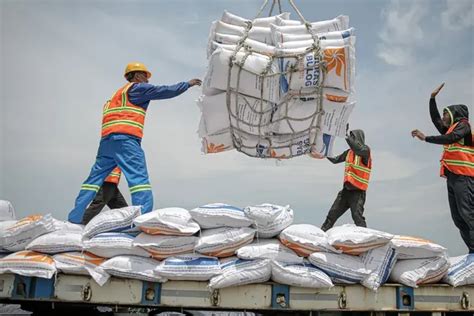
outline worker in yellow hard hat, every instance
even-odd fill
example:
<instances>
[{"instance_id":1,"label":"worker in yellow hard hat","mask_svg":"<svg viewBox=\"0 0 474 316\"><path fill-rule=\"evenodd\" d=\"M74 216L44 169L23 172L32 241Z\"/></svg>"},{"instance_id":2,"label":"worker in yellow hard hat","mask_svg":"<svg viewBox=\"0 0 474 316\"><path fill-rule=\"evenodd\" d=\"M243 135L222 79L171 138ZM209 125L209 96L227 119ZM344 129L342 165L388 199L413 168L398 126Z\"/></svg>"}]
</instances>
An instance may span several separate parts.
<instances>
[{"instance_id":1,"label":"worker in yellow hard hat","mask_svg":"<svg viewBox=\"0 0 474 316\"><path fill-rule=\"evenodd\" d=\"M128 183L133 205L142 205L142 214L151 211L153 207L153 198L146 165L145 156L141 146L146 113L150 101L155 100L172 98L181 94L191 87L201 85L201 79L194 79L168 86L164 85L154 85L147 83L152 74L143 63L133 61L126 66L124 76L128 83L116 91L110 100L105 103L103 111L101 139L95 163L92 168L88 177L83 184L76 200L74 208L69 214L68 218L71 223L82 223L86 207L90 204L99 190L106 177L117 167L121 169Z\"/></svg>"}]
</instances>

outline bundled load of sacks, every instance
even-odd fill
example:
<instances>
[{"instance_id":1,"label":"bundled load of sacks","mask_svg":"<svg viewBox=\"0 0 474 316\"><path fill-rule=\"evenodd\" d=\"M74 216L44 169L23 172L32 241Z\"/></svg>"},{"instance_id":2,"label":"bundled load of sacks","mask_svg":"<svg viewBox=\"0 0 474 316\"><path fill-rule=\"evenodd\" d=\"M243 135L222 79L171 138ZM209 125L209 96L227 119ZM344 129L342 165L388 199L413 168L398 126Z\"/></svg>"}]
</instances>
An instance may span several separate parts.
<instances>
[{"instance_id":1,"label":"bundled load of sacks","mask_svg":"<svg viewBox=\"0 0 474 316\"><path fill-rule=\"evenodd\" d=\"M235 149L253 157L270 158L288 158L309 153L319 157L331 156L335 137L344 137L346 124L355 104L351 99L354 91L355 67L355 42L354 29L349 27L349 17L339 16L331 20L310 23L314 39L303 22L289 19L289 13L251 20L245 19L225 11L220 21L213 22L208 39L208 69L203 85L203 94L197 102L202 114L198 133L202 140L204 153L215 153ZM315 38L319 43L319 52L316 48Z\"/></svg>"},{"instance_id":2,"label":"bundled load of sacks","mask_svg":"<svg viewBox=\"0 0 474 316\"><path fill-rule=\"evenodd\" d=\"M326 232L311 224L293 224L293 210L288 206L265 204L240 208L224 204L216 203L189 210L178 208L163 208L141 215L140 207L134 206L104 211L95 217L85 226L60 221L52 218L50 214L29 216L19 220L0 221L0 273L9 273L46 278L51 278L57 273L89 275L100 285L105 284L111 276L157 282L176 280L208 281L210 290L272 280L279 283L293 286L315 288L328 288L336 284L360 284L375 291L387 281L399 283L413 287L423 284L442 282L455 286L474 284L474 254L449 258L445 248L429 241L418 238L394 235L368 228L346 225L335 227Z\"/></svg>"}]
</instances>

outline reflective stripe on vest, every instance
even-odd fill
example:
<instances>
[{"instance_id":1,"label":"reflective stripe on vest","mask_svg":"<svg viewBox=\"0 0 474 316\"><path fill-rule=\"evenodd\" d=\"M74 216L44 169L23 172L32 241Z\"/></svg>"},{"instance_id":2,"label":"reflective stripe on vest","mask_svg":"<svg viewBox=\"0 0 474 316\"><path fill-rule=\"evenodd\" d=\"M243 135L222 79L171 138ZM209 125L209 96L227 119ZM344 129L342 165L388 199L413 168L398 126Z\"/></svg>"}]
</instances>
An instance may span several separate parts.
<instances>
[{"instance_id":1,"label":"reflective stripe on vest","mask_svg":"<svg viewBox=\"0 0 474 316\"><path fill-rule=\"evenodd\" d=\"M104 181L104 182L108 182L118 184L120 181L121 175L121 171L119 167L116 167L108 176Z\"/></svg>"},{"instance_id":2,"label":"reflective stripe on vest","mask_svg":"<svg viewBox=\"0 0 474 316\"><path fill-rule=\"evenodd\" d=\"M355 155L354 150L349 150L346 159L344 179L344 182L348 182L357 188L361 190L366 191L368 187L370 176L372 164L371 157L369 157L368 165L364 165L360 156Z\"/></svg>"},{"instance_id":3,"label":"reflective stripe on vest","mask_svg":"<svg viewBox=\"0 0 474 316\"><path fill-rule=\"evenodd\" d=\"M455 143L443 146L444 150L442 155L441 162L440 176L445 177L445 169L447 169L454 174L463 175L474 177L474 146L468 146L464 145L464 139L459 140L461 141ZM447 134L451 133L459 123L459 121L450 127L446 133ZM472 134L472 144L474 144L474 134Z\"/></svg>"},{"instance_id":4,"label":"reflective stripe on vest","mask_svg":"<svg viewBox=\"0 0 474 316\"><path fill-rule=\"evenodd\" d=\"M128 83L117 91L113 96L111 100L106 103L103 110L102 129L101 136L104 137L110 134L115 133L127 134L142 138L143 136L143 131L146 112L143 108L130 103L128 96L128 91L133 84L134 83Z\"/></svg>"}]
</instances>

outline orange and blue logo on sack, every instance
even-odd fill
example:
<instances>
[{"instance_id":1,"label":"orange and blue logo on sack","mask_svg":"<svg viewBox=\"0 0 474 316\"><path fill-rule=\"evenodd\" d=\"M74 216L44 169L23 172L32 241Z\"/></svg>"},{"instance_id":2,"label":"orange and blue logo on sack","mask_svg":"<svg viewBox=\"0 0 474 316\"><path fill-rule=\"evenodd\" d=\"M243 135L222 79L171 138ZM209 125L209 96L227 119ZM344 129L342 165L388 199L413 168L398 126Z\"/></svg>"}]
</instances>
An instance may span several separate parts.
<instances>
[{"instance_id":1,"label":"orange and blue logo on sack","mask_svg":"<svg viewBox=\"0 0 474 316\"><path fill-rule=\"evenodd\" d=\"M324 49L324 60L326 63L326 70L328 73L334 69L336 75L340 77L343 69L344 71L344 89L347 89L347 72L346 57L345 46L340 48L330 48Z\"/></svg>"}]
</instances>

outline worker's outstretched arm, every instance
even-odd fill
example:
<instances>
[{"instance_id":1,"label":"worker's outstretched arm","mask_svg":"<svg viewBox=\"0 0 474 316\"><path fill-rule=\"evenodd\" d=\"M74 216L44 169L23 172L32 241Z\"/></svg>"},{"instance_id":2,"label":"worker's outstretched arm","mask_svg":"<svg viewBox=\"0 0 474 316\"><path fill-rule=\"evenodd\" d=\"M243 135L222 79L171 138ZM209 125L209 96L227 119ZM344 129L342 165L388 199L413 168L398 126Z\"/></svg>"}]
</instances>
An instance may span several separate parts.
<instances>
[{"instance_id":1,"label":"worker's outstretched arm","mask_svg":"<svg viewBox=\"0 0 474 316\"><path fill-rule=\"evenodd\" d=\"M334 164L337 164L345 161L349 150L346 150L341 154L337 156L333 157L327 157L328 160Z\"/></svg>"},{"instance_id":2,"label":"worker's outstretched arm","mask_svg":"<svg viewBox=\"0 0 474 316\"><path fill-rule=\"evenodd\" d=\"M191 87L195 85L201 85L201 80L197 79L193 79L187 82L181 82L174 85L154 85L146 83L140 83L136 84L130 89L129 93L129 97L132 103L139 104L149 101L154 100L167 99L172 98L178 96L183 93Z\"/></svg>"},{"instance_id":3,"label":"worker's outstretched arm","mask_svg":"<svg viewBox=\"0 0 474 316\"><path fill-rule=\"evenodd\" d=\"M440 133L440 134L444 134L447 132L448 128L443 125L442 119L438 110L436 102L434 97L433 96L430 100L429 104L430 112L431 119L436 128Z\"/></svg>"},{"instance_id":4,"label":"worker's outstretched arm","mask_svg":"<svg viewBox=\"0 0 474 316\"><path fill-rule=\"evenodd\" d=\"M431 95L429 103L430 116L433 123L437 129L440 133L440 134L444 134L447 132L448 128L443 125L443 122L438 109L437 106L435 98L439 92L444 86L444 83L443 83L431 93Z\"/></svg>"},{"instance_id":5,"label":"worker's outstretched arm","mask_svg":"<svg viewBox=\"0 0 474 316\"><path fill-rule=\"evenodd\" d=\"M424 140L429 143L440 144L451 144L457 142L463 138L467 135L471 133L470 125L465 122L461 121L454 129L451 133L447 134L432 136L426 136Z\"/></svg>"}]
</instances>

